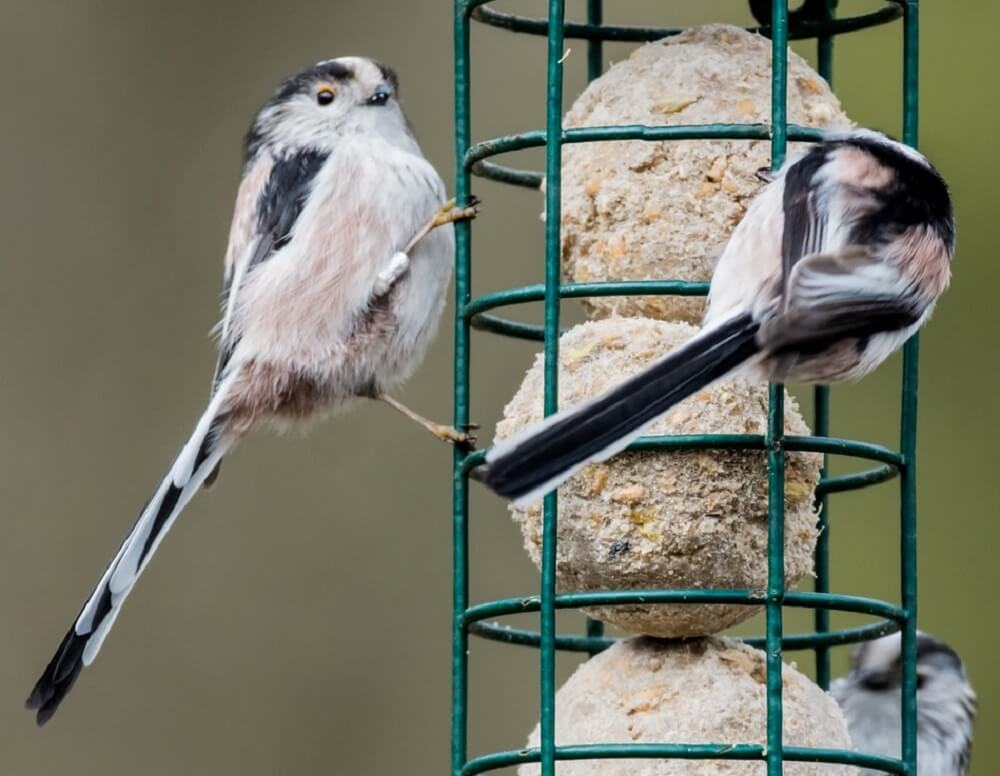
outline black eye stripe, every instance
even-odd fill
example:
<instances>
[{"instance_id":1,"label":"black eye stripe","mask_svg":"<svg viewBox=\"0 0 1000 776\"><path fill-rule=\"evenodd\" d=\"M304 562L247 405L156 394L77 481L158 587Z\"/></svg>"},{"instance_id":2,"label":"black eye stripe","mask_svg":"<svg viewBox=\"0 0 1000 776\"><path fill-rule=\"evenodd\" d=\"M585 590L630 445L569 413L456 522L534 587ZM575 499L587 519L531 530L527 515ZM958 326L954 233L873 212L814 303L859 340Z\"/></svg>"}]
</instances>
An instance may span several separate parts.
<instances>
[{"instance_id":1,"label":"black eye stripe","mask_svg":"<svg viewBox=\"0 0 1000 776\"><path fill-rule=\"evenodd\" d=\"M894 686L894 682L891 676L887 674L880 674L867 677L860 683L867 689L874 692L882 692L890 689Z\"/></svg>"}]
</instances>

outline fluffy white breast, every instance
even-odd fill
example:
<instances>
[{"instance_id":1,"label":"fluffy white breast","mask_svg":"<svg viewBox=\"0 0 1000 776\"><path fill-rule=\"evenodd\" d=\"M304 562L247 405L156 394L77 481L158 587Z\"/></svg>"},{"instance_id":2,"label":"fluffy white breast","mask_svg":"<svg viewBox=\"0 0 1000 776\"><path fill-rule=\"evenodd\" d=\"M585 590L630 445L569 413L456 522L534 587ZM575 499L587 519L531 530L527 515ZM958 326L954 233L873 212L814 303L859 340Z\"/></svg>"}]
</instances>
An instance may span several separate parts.
<instances>
[{"instance_id":1,"label":"fluffy white breast","mask_svg":"<svg viewBox=\"0 0 1000 776\"><path fill-rule=\"evenodd\" d=\"M771 297L760 292L781 273L781 247L784 224L783 203L784 183L783 176L779 176L754 199L741 222L737 225L716 266L712 279L704 325L721 322L737 311L752 309L755 301L763 296Z\"/></svg>"},{"instance_id":2,"label":"fluffy white breast","mask_svg":"<svg viewBox=\"0 0 1000 776\"><path fill-rule=\"evenodd\" d=\"M237 323L242 334L237 356L244 354L273 361L321 361L335 358L368 305L377 276L445 198L442 180L414 146L402 147L377 137L352 136L342 139L317 175L306 204L294 226L288 245L251 272L239 292ZM437 235L432 235L438 248L433 257L440 264L450 265ZM416 277L424 272L417 259L428 248L419 246L411 270ZM436 300L428 299L425 304L436 304Z\"/></svg>"}]
</instances>

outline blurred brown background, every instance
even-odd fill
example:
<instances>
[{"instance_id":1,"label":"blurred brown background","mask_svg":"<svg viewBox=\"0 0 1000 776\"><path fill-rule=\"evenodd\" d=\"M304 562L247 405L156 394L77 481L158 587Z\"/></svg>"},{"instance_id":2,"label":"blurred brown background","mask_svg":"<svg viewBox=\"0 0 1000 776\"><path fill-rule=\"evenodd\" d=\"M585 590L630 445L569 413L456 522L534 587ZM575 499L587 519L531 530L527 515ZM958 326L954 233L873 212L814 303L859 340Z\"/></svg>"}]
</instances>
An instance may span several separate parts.
<instances>
[{"instance_id":1,"label":"blurred brown background","mask_svg":"<svg viewBox=\"0 0 1000 776\"><path fill-rule=\"evenodd\" d=\"M382 406L365 406L304 436L257 436L227 463L217 490L195 500L142 581L102 654L49 727L39 732L20 704L135 514L203 406L215 357L206 334L216 319L223 248L240 163L240 138L252 114L281 77L321 58L358 53L379 57L400 69L407 112L430 159L452 180L451 4L446 0L138 2L7 0L0 7L0 234L0 344L4 510L0 543L0 773L9 776L63 774L433 774L448 769L450 633L450 452ZM997 511L993 499L998 367L994 294L1000 275L993 245L998 155L994 149L997 6L969 1L925 4L922 16L922 146L952 182L961 236L955 283L924 337L921 404L921 624L954 644L966 659L982 701L973 772L996 773L1000 744L993 738L1000 674L996 666ZM481 28L474 32L474 135L477 139L544 125L544 41ZM897 590L896 490L892 485L833 501L833 574L837 590L893 598ZM478 642L473 644L471 752L520 747L536 716L536 653ZM476 292L540 280L542 234L538 194L478 181L486 207L474 230ZM899 132L899 25L837 39L836 89L853 119ZM538 580L499 501L476 490L473 502L473 600L534 592ZM890 444L896 443L898 361L863 383L834 393L834 432ZM479 333L474 341L474 412L488 441L500 408L518 383L534 348ZM607 2L609 21L684 24L748 20L745 2ZM402 398L435 418L451 415L450 307L434 350ZM584 47L573 42L566 92L569 101L583 87ZM540 0L525 0L500 7L542 12ZM871 1L841 3L843 13L876 7ZM608 46L607 58L620 59L629 47Z\"/></svg>"}]
</instances>

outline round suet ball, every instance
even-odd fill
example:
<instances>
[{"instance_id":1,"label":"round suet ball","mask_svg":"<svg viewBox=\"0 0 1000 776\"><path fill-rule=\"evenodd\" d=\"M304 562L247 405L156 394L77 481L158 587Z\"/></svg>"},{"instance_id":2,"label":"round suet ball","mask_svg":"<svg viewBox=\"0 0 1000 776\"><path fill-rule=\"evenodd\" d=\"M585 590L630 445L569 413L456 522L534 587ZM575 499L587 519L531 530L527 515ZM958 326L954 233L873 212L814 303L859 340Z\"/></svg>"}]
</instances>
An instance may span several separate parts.
<instances>
[{"instance_id":1,"label":"round suet ball","mask_svg":"<svg viewBox=\"0 0 1000 776\"><path fill-rule=\"evenodd\" d=\"M770 164L770 146L767 140L687 140L654 142L620 141L564 145L562 160L562 262L564 278L577 282L660 279L709 280L714 262L762 183L756 171ZM715 123L771 124L771 41L733 26L713 24L642 46L590 84L565 116L565 128L611 125L691 125ZM850 127L850 122L827 83L799 56L789 51L788 121L811 127ZM605 317L613 313L699 323L705 305L700 297L607 297L584 300L590 317Z\"/></svg>"},{"instance_id":2,"label":"round suet ball","mask_svg":"<svg viewBox=\"0 0 1000 776\"><path fill-rule=\"evenodd\" d=\"M764 451L729 450L661 451L623 453L599 464L588 465L559 488L557 584L561 592L654 588L715 588L765 590L767 578L767 471ZM568 331L560 339L559 405L565 408L596 396L683 344L698 331L692 325L638 318L612 318L584 323ZM647 430L646 434L764 434L767 421L767 387L737 377L700 392L674 407ZM753 615L759 607L717 604L636 605L588 609L588 614L632 632L664 637L701 636L718 632ZM822 458L816 454L788 453L785 470L785 568L789 586L811 570L817 531L813 502ZM496 439L504 439L541 420L543 403L543 356L539 354L496 429ZM540 503L524 509L510 507L533 563L540 566L542 523ZM785 427L788 434L806 435L810 433L793 399L785 395Z\"/></svg>"},{"instance_id":3,"label":"round suet ball","mask_svg":"<svg viewBox=\"0 0 1000 776\"><path fill-rule=\"evenodd\" d=\"M721 638L666 642L648 638L634 638L620 642L580 666L556 694L556 745L623 743L711 743L715 744L766 743L766 669L764 653L733 640ZM785 665L782 671L783 693L783 741L788 746L852 749L844 717L831 697L792 666ZM725 774L729 776L760 776L766 770L760 761L622 759L558 762L555 771L562 776L687 776L691 774ZM785 763L783 772L789 776L852 776L858 772L851 766L810 763ZM541 772L538 763L520 767L518 776L535 776ZM537 726L528 740L531 748L540 745Z\"/></svg>"}]
</instances>

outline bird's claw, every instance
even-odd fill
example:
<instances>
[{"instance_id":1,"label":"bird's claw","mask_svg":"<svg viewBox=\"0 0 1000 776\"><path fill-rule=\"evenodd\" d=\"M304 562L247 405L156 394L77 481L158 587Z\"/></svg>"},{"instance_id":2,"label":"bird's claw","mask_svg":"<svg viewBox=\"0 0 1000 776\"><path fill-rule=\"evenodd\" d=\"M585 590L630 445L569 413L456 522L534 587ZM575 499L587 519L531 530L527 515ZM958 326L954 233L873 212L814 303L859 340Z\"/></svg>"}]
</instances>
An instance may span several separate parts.
<instances>
[{"instance_id":1,"label":"bird's claw","mask_svg":"<svg viewBox=\"0 0 1000 776\"><path fill-rule=\"evenodd\" d=\"M464 452L470 452L475 450L475 444L478 438L466 432L453 427L441 424L435 424L433 428L429 429L437 438L453 445Z\"/></svg>"},{"instance_id":2,"label":"bird's claw","mask_svg":"<svg viewBox=\"0 0 1000 776\"><path fill-rule=\"evenodd\" d=\"M755 176L762 182L766 184L773 182L775 180L776 174L770 167L760 167L755 172Z\"/></svg>"},{"instance_id":3,"label":"bird's claw","mask_svg":"<svg viewBox=\"0 0 1000 776\"><path fill-rule=\"evenodd\" d=\"M458 207L457 202L455 198L450 199L441 206L435 215L432 222L432 228L434 228L458 221L474 219L478 214L480 207L480 202L479 198L475 196L470 196L468 205L463 207Z\"/></svg>"}]
</instances>

